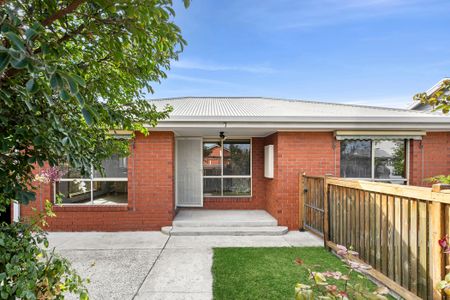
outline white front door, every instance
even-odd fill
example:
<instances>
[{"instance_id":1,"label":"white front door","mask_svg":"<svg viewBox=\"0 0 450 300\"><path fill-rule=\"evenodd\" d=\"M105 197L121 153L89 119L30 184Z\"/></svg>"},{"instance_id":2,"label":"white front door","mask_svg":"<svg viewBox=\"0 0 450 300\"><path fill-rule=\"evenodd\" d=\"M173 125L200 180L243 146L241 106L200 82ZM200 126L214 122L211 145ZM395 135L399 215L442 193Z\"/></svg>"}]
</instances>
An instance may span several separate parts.
<instances>
[{"instance_id":1,"label":"white front door","mask_svg":"<svg viewBox=\"0 0 450 300\"><path fill-rule=\"evenodd\" d=\"M202 160L203 153L202 148L202 138L194 137L196 138L176 138L176 145L176 205L179 207L202 207L203 203Z\"/></svg>"}]
</instances>

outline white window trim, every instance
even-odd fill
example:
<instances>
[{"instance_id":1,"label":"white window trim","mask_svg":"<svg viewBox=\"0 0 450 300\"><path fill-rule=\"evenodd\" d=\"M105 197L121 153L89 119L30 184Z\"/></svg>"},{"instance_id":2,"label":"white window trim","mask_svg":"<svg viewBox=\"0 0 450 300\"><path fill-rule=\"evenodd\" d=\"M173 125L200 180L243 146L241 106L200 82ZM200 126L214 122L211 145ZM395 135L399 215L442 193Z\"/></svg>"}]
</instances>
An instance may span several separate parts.
<instances>
[{"instance_id":1,"label":"white window trim","mask_svg":"<svg viewBox=\"0 0 450 300\"><path fill-rule=\"evenodd\" d=\"M373 181L380 182L401 181L406 183L406 185L409 185L410 179L410 173L409 175L410 169L410 140L408 139L401 139L405 141L405 168L406 178L393 179L389 179L375 178L375 147L373 147L373 142L378 140L374 139L371 139L371 177L343 177L343 178L351 180L360 180Z\"/></svg>"},{"instance_id":2,"label":"white window trim","mask_svg":"<svg viewBox=\"0 0 450 300\"><path fill-rule=\"evenodd\" d=\"M209 138L203 139L202 144L202 154L203 152L203 143L212 142L220 142L221 146L221 175L205 176L203 170L203 163L202 166L202 188L203 184L205 178L218 178L222 179L221 182L221 195L204 195L203 193L203 198L249 198L253 196L252 180L252 168L253 158L252 160L253 149L252 138L234 137L227 137L228 140L239 141L248 141L250 146L250 175L223 175L223 148L224 140L214 139ZM223 195L223 179L227 178L250 178L250 195ZM202 155L202 163L203 161L203 153Z\"/></svg>"},{"instance_id":3,"label":"white window trim","mask_svg":"<svg viewBox=\"0 0 450 300\"><path fill-rule=\"evenodd\" d=\"M79 203L62 203L59 205L66 206L77 206L96 205L103 206L106 204L94 204L94 193L93 182L128 182L128 178L122 177L104 177L106 178L98 177L92 177L94 173L93 167L91 167L91 174L91 178L61 178L53 183L53 203L56 204L56 184L59 182L65 182L82 181L90 183L90 202L81 204ZM127 203L119 203L113 205L115 206L128 205L128 193L127 196Z\"/></svg>"}]
</instances>

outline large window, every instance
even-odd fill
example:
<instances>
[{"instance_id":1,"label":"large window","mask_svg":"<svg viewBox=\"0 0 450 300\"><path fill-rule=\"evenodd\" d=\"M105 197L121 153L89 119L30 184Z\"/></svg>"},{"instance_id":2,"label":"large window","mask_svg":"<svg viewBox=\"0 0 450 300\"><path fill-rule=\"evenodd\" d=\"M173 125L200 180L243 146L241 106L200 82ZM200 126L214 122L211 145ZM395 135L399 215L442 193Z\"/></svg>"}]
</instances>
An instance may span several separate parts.
<instances>
[{"instance_id":1,"label":"large window","mask_svg":"<svg viewBox=\"0 0 450 300\"><path fill-rule=\"evenodd\" d=\"M387 182L401 184L407 184L407 140L343 140L341 143L341 150L340 173L341 177L350 178L361 178L376 181Z\"/></svg>"},{"instance_id":2,"label":"large window","mask_svg":"<svg viewBox=\"0 0 450 300\"><path fill-rule=\"evenodd\" d=\"M218 141L205 141L203 144L203 192L204 196L251 196L251 144L249 140L226 140L222 142Z\"/></svg>"},{"instance_id":3,"label":"large window","mask_svg":"<svg viewBox=\"0 0 450 300\"><path fill-rule=\"evenodd\" d=\"M128 201L128 183L127 158L121 157L114 155L110 159L103 161L102 165L104 170L104 176L98 170L92 170L90 177L81 177L79 172L70 169L61 180L55 183L55 194L62 194L62 204L86 204L103 205L126 204Z\"/></svg>"}]
</instances>

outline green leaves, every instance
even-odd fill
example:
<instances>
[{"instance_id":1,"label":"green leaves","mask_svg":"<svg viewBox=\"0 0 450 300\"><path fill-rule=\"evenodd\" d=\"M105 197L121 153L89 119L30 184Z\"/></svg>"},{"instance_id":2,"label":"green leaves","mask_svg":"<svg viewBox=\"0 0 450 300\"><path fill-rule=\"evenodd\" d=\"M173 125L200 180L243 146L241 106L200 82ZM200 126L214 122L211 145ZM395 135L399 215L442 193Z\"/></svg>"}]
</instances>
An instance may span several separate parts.
<instances>
[{"instance_id":1,"label":"green leaves","mask_svg":"<svg viewBox=\"0 0 450 300\"><path fill-rule=\"evenodd\" d=\"M432 94L422 93L417 94L413 97L414 101L418 101L424 104L427 104L433 107L434 111L440 111L447 115L450 111L450 79L445 79L447 80L443 80L438 84L440 85Z\"/></svg>"},{"instance_id":2,"label":"green leaves","mask_svg":"<svg viewBox=\"0 0 450 300\"><path fill-rule=\"evenodd\" d=\"M39 87L34 78L28 80L26 84L26 89L29 93L33 94L37 92L39 88Z\"/></svg>"},{"instance_id":3,"label":"green leaves","mask_svg":"<svg viewBox=\"0 0 450 300\"><path fill-rule=\"evenodd\" d=\"M16 34L13 32L6 32L5 35L14 47L17 49L25 52L26 50L24 43L20 37Z\"/></svg>"},{"instance_id":4,"label":"green leaves","mask_svg":"<svg viewBox=\"0 0 450 300\"><path fill-rule=\"evenodd\" d=\"M56 252L47 250L49 243L45 232L41 229L39 225L45 223L45 219L46 215L40 213L36 218L32 219L28 222L9 224L5 223L0 224L0 264L2 267L0 273L0 282L8 282L0 286L0 299L64 299L63 294L67 292L77 294L83 299L89 299L85 285L86 281L82 280L81 278L71 266L69 261L61 256Z\"/></svg>"},{"instance_id":5,"label":"green leaves","mask_svg":"<svg viewBox=\"0 0 450 300\"><path fill-rule=\"evenodd\" d=\"M22 69L26 68L29 62L29 58L25 57L21 56L23 57L16 58L12 58L11 63L12 66L16 69Z\"/></svg>"},{"instance_id":6,"label":"green leaves","mask_svg":"<svg viewBox=\"0 0 450 300\"><path fill-rule=\"evenodd\" d=\"M31 201L34 201L35 199L35 193L28 191L22 190L18 190L16 194L16 199L21 202L19 203L27 204Z\"/></svg>"},{"instance_id":7,"label":"green leaves","mask_svg":"<svg viewBox=\"0 0 450 300\"><path fill-rule=\"evenodd\" d=\"M1 73L5 70L9 63L11 58L9 54L5 52L0 52L0 73Z\"/></svg>"},{"instance_id":8,"label":"green leaves","mask_svg":"<svg viewBox=\"0 0 450 300\"><path fill-rule=\"evenodd\" d=\"M135 3L132 8L125 2L97 1L80 5L75 12L70 10L50 25L42 27L41 22L62 8L59 0L30 0L26 1L11 1L6 5L0 5L0 29L4 42L0 44L0 70L2 85L0 92L0 179L0 210L14 200L26 204L35 200L34 187L37 183L33 174L36 166L67 164L80 170L89 170L92 164L100 169L102 161L114 153L124 156L129 154L129 141L112 139L108 131L113 128L147 132L146 124L156 125L158 121L168 116L169 108L159 111L143 99L142 90L166 76L164 72L177 57L184 43L180 30L173 22L174 9L170 0L143 0ZM8 271L0 270L0 278L4 272L8 283L0 288L1 297L27 299L37 298L36 282L48 282L47 286L39 286L39 290L50 298L62 299L65 291L77 292L81 299L88 299L87 291L82 288L82 280L73 274L67 263L45 251L36 244L46 242L33 238L27 228L12 227L0 228L0 241L5 241L5 247L0 246L0 259L6 259L11 267ZM17 243L19 234L25 243ZM14 241L19 248L11 247Z\"/></svg>"},{"instance_id":9,"label":"green leaves","mask_svg":"<svg viewBox=\"0 0 450 300\"><path fill-rule=\"evenodd\" d=\"M63 84L63 80L61 76L57 73L56 72L52 74L50 78L50 84L52 89L55 90L61 90L64 88Z\"/></svg>"},{"instance_id":10,"label":"green leaves","mask_svg":"<svg viewBox=\"0 0 450 300\"><path fill-rule=\"evenodd\" d=\"M91 113L88 109L84 108L82 108L82 113L85 120L88 125L92 125L93 121L92 115Z\"/></svg>"}]
</instances>

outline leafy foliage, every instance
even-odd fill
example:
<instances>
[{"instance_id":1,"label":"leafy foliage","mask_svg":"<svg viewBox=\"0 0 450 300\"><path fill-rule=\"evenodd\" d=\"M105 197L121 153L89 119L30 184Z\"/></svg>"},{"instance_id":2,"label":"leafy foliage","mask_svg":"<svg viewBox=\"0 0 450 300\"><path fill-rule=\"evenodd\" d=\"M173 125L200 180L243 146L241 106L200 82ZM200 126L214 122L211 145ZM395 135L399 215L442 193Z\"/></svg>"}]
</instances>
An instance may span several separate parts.
<instances>
[{"instance_id":1,"label":"leafy foliage","mask_svg":"<svg viewBox=\"0 0 450 300\"><path fill-rule=\"evenodd\" d=\"M450 265L445 266L447 273L443 279L437 284L436 289L442 292L448 297L450 296L450 270ZM443 255L448 254L446 255L450 254L450 247L449 236L448 234L437 241L442 249L442 251Z\"/></svg>"},{"instance_id":2,"label":"leafy foliage","mask_svg":"<svg viewBox=\"0 0 450 300\"><path fill-rule=\"evenodd\" d=\"M39 225L45 221L45 215L41 214L28 222L9 224L1 223L0 230L0 299L63 299L64 292L70 292L79 295L80 299L88 299L88 295L82 279L72 268L69 261L55 253L54 249L49 251L48 241L44 232ZM47 201L46 206L46 216L53 216L51 209L52 204Z\"/></svg>"},{"instance_id":3,"label":"leafy foliage","mask_svg":"<svg viewBox=\"0 0 450 300\"><path fill-rule=\"evenodd\" d=\"M445 113L448 113L450 110L450 79L443 81L441 85L433 94L421 93L417 94L413 97L415 101L419 101L424 104L428 104L432 106L436 110L440 110Z\"/></svg>"},{"instance_id":4,"label":"leafy foliage","mask_svg":"<svg viewBox=\"0 0 450 300\"><path fill-rule=\"evenodd\" d=\"M425 181L432 183L450 184L450 175L438 175L433 177L425 179Z\"/></svg>"},{"instance_id":5,"label":"leafy foliage","mask_svg":"<svg viewBox=\"0 0 450 300\"><path fill-rule=\"evenodd\" d=\"M143 99L145 90L153 91L149 83L164 77L172 59L176 59L185 44L179 29L173 22L174 11L171 0L97 0L93 1L73 0L26 1L14 0L0 5L0 137L1 143L0 152L0 209L15 199L22 203L27 203L34 198L34 194L29 188L35 163L43 167L45 161L51 166L67 163L87 174L92 163L96 169L101 169L100 162L114 153L127 156L129 149L127 142L115 140L108 132L117 129L131 130L146 133L145 124L155 126L158 120L168 116L170 106L160 111Z\"/></svg>"},{"instance_id":6,"label":"leafy foliage","mask_svg":"<svg viewBox=\"0 0 450 300\"><path fill-rule=\"evenodd\" d=\"M4 211L13 200L26 204L35 199L33 173L36 165L43 167L45 162L50 166L67 165L80 171L82 175L87 175L92 167L102 171L101 162L115 153L124 156L129 154L129 145L127 141L114 139L109 132L119 129L135 131L147 134L146 125L155 126L159 120L167 117L172 108L166 107L160 111L143 99L145 91L153 92L149 82L158 81L166 76L164 71L169 69L170 61L177 58L185 43L178 27L173 23L174 12L171 0L15 0L0 2L0 211ZM0 297L4 299L62 299L67 291L79 294L82 299L88 297L80 278L71 268L68 262L47 249L48 243L37 222L29 224L0 224ZM40 174L36 178L58 176L58 171ZM185 7L190 3L184 0Z\"/></svg>"},{"instance_id":7,"label":"leafy foliage","mask_svg":"<svg viewBox=\"0 0 450 300\"><path fill-rule=\"evenodd\" d=\"M389 299L385 296L390 291L385 287L379 287L375 290L371 290L368 285L360 282L353 282L350 276L352 272L357 272L361 274L372 267L363 263L360 263L354 260L358 253L348 249L344 246L338 245L337 255L341 257L344 262L349 266L349 271L345 274L339 271L333 271L319 272L308 269L310 275L308 284L303 283L298 283L295 287L295 300L332 299L340 299L344 300L349 299L367 299L378 300ZM304 261L298 257L295 264L302 266ZM339 286L345 287L341 290Z\"/></svg>"}]
</instances>

